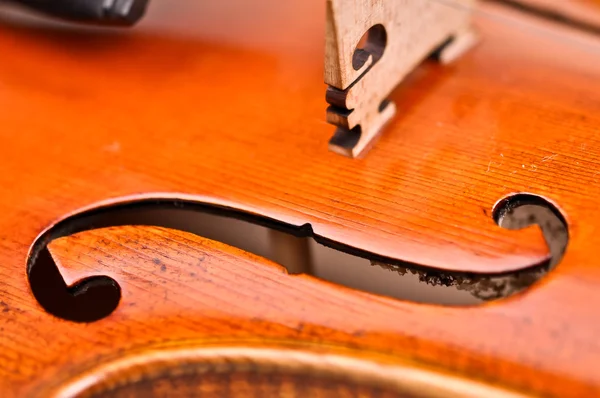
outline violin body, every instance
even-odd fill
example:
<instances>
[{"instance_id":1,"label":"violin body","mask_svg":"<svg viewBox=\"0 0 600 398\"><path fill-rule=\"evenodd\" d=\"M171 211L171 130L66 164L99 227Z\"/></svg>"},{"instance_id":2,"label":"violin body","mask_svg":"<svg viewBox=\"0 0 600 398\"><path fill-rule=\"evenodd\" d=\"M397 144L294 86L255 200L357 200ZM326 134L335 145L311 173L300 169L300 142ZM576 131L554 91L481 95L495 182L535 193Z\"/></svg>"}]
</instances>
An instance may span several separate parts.
<instances>
[{"instance_id":1,"label":"violin body","mask_svg":"<svg viewBox=\"0 0 600 398\"><path fill-rule=\"evenodd\" d=\"M398 112L366 155L354 160L327 150L332 126L326 123L323 74L325 11L322 0L289 2L228 0L223 2L188 1L173 9L166 1L150 4L146 17L132 31L107 31L2 15L0 27L0 124L1 128L0 219L0 390L3 396L261 396L589 396L600 393L600 325L595 314L600 303L600 270L595 249L600 243L600 141L600 39L592 33L558 24L500 4L482 2L472 19L482 40L451 65L423 62L391 94ZM448 276L511 275L546 267L552 257L538 225L512 231L498 225L498 218L521 201L549 205L567 226L569 242L559 263L516 295L470 306L448 306L402 300L331 283L302 272L289 272L277 263L234 246L171 227L170 223L135 219L137 210L182 209L240 219L374 261Z\"/></svg>"}]
</instances>

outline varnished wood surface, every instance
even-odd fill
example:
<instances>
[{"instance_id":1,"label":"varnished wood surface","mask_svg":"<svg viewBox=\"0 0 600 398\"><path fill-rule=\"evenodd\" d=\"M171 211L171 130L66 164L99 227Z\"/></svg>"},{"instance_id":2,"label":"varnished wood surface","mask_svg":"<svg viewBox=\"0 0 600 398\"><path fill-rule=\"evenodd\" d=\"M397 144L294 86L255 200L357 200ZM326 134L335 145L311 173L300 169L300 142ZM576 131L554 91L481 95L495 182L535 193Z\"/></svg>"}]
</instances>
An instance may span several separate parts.
<instances>
[{"instance_id":1,"label":"varnished wood surface","mask_svg":"<svg viewBox=\"0 0 600 398\"><path fill-rule=\"evenodd\" d=\"M551 18L565 22L596 33L600 33L600 0L495 0L519 6L526 10L537 13L544 17Z\"/></svg>"},{"instance_id":2,"label":"varnished wood surface","mask_svg":"<svg viewBox=\"0 0 600 398\"><path fill-rule=\"evenodd\" d=\"M343 159L326 149L333 127L326 125L323 74L323 29L316 29L312 20L323 14L321 0L311 5L281 5L270 9L258 6L264 20L262 30L239 28L240 44L209 40L245 18L247 10L239 8L221 24L201 26L214 6L188 4L188 19L201 15L196 27L185 39L166 34L149 19L130 35L100 35L5 27L0 44L4 53L11 54L11 62L1 66L3 90L1 122L8 137L4 166L6 175L25 162L21 156L10 158L9 153L27 153L29 160L15 182L4 182L26 200L51 201L54 206L38 206L40 219L22 226L30 229L25 245L52 221L103 200L141 193L165 192L195 195L201 200L240 208L294 225L310 223L315 234L373 253L442 269L481 272L504 272L531 266L547 259L547 251L539 230L507 231L496 226L490 214L496 201L518 190L546 194L553 162L541 161L554 155L557 148L538 146L545 141L528 143L531 153L519 151L512 140L523 136L531 112L519 119L521 104L543 99L547 93L538 71L541 67L563 73L560 62L546 63L551 51L529 53L528 46L517 47L511 57L529 68L514 72L517 66L490 60L504 49L510 29L490 26L488 42L449 70L431 64L420 70L395 98L401 112L381 142L363 161ZM595 58L583 63L584 72L564 73L578 89L570 92L566 82L549 87L561 91L561 105L572 106L586 96L579 89L594 91L585 73L596 73ZM460 88L482 79L496 80L501 72L513 80L499 87L491 84L466 93ZM512 125L497 126L487 121L498 112L513 114ZM536 130L560 108L538 108ZM597 105L593 97L576 110L589 116ZM277 34L285 18L297 20L280 33L289 39L262 37ZM568 120L552 126L557 135L567 135ZM537 185L520 183L519 175L536 177ZM470 140L458 139L447 131L454 128ZM522 86L517 96L509 96L514 83ZM296 41L309 42L306 48L293 46ZM484 98L488 106L478 106L477 98ZM596 128L590 120L580 128ZM22 203L28 212L36 212L30 205ZM562 199L557 191L552 199Z\"/></svg>"},{"instance_id":3,"label":"varnished wood surface","mask_svg":"<svg viewBox=\"0 0 600 398\"><path fill-rule=\"evenodd\" d=\"M0 320L0 389L8 394L31 387L56 371L57 356L74 369L86 358L110 353L116 341L153 336L158 341L168 340L164 327L179 337L273 337L313 343L345 345L411 359L479 380L502 384L513 390L568 396L589 396L600 391L597 309L600 299L596 286L600 279L595 248L597 244L600 101L600 56L597 39L560 29L561 41L552 25L492 6L484 7L498 18L476 18L483 42L450 68L427 62L394 94L400 114L365 159L349 160L326 150L332 127L325 123L322 76L322 3L256 1L258 20L250 15L244 1L190 2L161 16L161 2L136 31L114 34L29 27L5 20L0 29L0 52L7 61L0 63L1 188L0 293L3 310ZM545 196L560 208L569 224L570 242L563 261L547 278L517 297L473 308L446 308L391 300L345 290L300 277L286 285L273 284L270 297L261 285L251 289L255 299L245 301L231 292L192 307L189 297L168 296L156 307L123 319L123 308L104 320L88 324L76 324L51 317L34 301L26 277L27 252L38 234L57 220L104 200L120 200L129 195L178 196L235 207L294 225L310 223L316 234L379 255L452 271L498 272L515 270L545 261L548 252L538 230L509 231L496 227L490 212L499 199L521 191ZM61 271L69 282L85 275L108 273L113 262L97 263L107 253L94 253L84 269L75 262L62 263ZM142 276L115 274L126 295L152 271L136 269ZM167 26L165 15L180 22L180 30ZM290 300L285 310L278 309L279 300ZM534 26L536 34L517 26ZM227 305L222 314L213 305ZM127 330L129 320L140 327Z\"/></svg>"},{"instance_id":4,"label":"varnished wood surface","mask_svg":"<svg viewBox=\"0 0 600 398\"><path fill-rule=\"evenodd\" d=\"M316 325L301 320L319 307L320 316L334 316L334 323L344 318L357 320L357 316L371 306L386 308L386 303L369 295L356 295L349 289L339 289L308 276L289 276L281 266L223 244L180 231L144 226L125 226L92 230L56 240L48 246L69 284L101 266L104 274L118 280L124 289L121 304L108 320L86 325L77 324L70 330L57 326L65 333L43 353L52 364L24 391L27 396L33 395L124 396L129 392L141 396L170 396L174 394L223 397L233 396L246 397L296 396L301 397L370 397L442 397L446 396L516 398L520 394L449 374L438 367L423 365L408 359L370 350L351 348L333 342L320 346L317 339L294 341L294 334L314 329ZM111 343L96 347L98 341Z\"/></svg>"}]
</instances>

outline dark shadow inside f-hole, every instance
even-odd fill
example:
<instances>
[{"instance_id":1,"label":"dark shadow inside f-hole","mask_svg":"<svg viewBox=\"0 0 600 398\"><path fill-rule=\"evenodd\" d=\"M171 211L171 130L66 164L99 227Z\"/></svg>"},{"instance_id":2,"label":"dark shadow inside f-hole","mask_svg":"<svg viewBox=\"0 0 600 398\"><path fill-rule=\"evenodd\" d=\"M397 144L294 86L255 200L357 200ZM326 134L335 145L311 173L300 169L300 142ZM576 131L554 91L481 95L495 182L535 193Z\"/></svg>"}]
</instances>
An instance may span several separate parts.
<instances>
[{"instance_id":1,"label":"dark shadow inside f-hole","mask_svg":"<svg viewBox=\"0 0 600 398\"><path fill-rule=\"evenodd\" d=\"M416 265L403 263L356 250L314 235L309 224L297 227L234 210L192 202L165 200L156 200L116 205L87 212L62 221L39 238L33 246L28 264L28 274L33 293L42 306L53 315L73 321L88 322L100 319L110 314L118 305L121 294L118 282L101 275L83 280L72 286L66 285L46 246L54 239L87 230L120 225L153 225L186 231L239 248L274 261L286 267L291 274L306 273L321 279L359 290L410 301L443 305L470 305L509 296L530 286L545 275L560 259L566 247L568 236L565 220L554 206L544 199L531 195L519 195L500 201L494 210L494 218L502 228L517 229L536 223L541 226L552 253L552 261L547 264L533 266L529 269L505 275L478 275L441 272Z\"/></svg>"},{"instance_id":2,"label":"dark shadow inside f-hole","mask_svg":"<svg viewBox=\"0 0 600 398\"><path fill-rule=\"evenodd\" d=\"M548 267L552 268L560 262L566 250L569 239L569 235L566 220L557 207L550 203L545 199L539 196L530 194L516 194L499 201L494 210L494 219L498 225L504 228L514 230L521 229L531 225L537 224L541 229L549 249L551 257Z\"/></svg>"},{"instance_id":3,"label":"dark shadow inside f-hole","mask_svg":"<svg viewBox=\"0 0 600 398\"><path fill-rule=\"evenodd\" d=\"M372 64L376 63L383 55L387 42L387 35L384 25L378 24L372 27L362 36L357 45L353 54L352 63L353 68L357 71L362 68L370 57L372 57Z\"/></svg>"}]
</instances>

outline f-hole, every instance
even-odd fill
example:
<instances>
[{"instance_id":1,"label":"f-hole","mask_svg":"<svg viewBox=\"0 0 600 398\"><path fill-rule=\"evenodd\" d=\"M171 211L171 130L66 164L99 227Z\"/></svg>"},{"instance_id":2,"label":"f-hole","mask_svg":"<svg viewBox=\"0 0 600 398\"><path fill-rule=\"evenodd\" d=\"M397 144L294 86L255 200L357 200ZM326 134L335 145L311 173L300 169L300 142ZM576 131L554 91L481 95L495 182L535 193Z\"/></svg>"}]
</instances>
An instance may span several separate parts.
<instances>
[{"instance_id":1,"label":"f-hole","mask_svg":"<svg viewBox=\"0 0 600 398\"><path fill-rule=\"evenodd\" d=\"M569 235L566 220L557 207L542 197L530 194L517 194L500 200L495 207L493 217L497 224L503 228L515 230L520 229L537 224L541 229L550 251L551 258L548 266L550 269L556 266L562 258L566 250L569 239Z\"/></svg>"},{"instance_id":2,"label":"f-hole","mask_svg":"<svg viewBox=\"0 0 600 398\"><path fill-rule=\"evenodd\" d=\"M74 286L67 286L47 247L52 240L88 230L118 225L153 225L186 231L233 246L276 262L287 268L290 273L306 273L321 279L358 290L409 301L442 305L475 305L484 301L500 299L524 290L546 275L560 260L568 242L567 224L560 212L551 202L535 195L519 194L500 200L492 213L484 212L495 219L500 227L516 230L532 224L540 225L551 251L552 259L549 263L507 274L497 275L478 275L442 272L415 264L404 263L357 250L313 234L311 225L293 226L240 211L192 201L153 199L117 204L84 212L61 221L38 238L32 247L28 265L29 282L34 296L46 311L60 318L80 322L91 322L109 316L119 305L121 290L117 281L101 274L79 281ZM284 247L297 248L291 251Z\"/></svg>"},{"instance_id":3,"label":"f-hole","mask_svg":"<svg viewBox=\"0 0 600 398\"><path fill-rule=\"evenodd\" d=\"M372 63L375 64L383 55L387 42L387 35L384 25L378 24L372 27L362 36L357 45L353 54L352 63L354 70L360 70L365 64L370 57L372 57Z\"/></svg>"}]
</instances>

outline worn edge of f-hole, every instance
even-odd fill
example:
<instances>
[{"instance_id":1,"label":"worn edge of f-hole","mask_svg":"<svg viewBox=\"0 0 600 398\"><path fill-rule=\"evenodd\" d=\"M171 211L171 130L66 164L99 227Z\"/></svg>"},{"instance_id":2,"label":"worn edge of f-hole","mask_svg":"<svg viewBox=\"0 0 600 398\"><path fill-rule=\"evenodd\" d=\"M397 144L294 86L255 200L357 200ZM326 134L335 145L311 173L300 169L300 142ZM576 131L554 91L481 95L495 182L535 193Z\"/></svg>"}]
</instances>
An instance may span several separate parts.
<instances>
[{"instance_id":1,"label":"worn edge of f-hole","mask_svg":"<svg viewBox=\"0 0 600 398\"><path fill-rule=\"evenodd\" d=\"M499 279L506 286L505 278L521 280L520 290L528 287L544 275L549 270L549 264L534 264L529 268L505 274L479 274L441 271L417 264L409 263L360 250L315 234L310 224L294 225L259 215L250 211L198 199L166 195L123 198L98 204L69 215L49 227L37 237L30 249L27 261L27 272L32 293L40 305L49 313L60 318L77 322L92 322L110 315L117 307L121 298L121 291L118 282L107 276L93 276L78 281L68 287L47 246L55 239L94 229L126 225L148 225L170 228L195 233L179 226L171 227L167 221L159 219L153 212L164 209L198 212L236 219L299 237L311 237L319 244L341 252L369 260L373 264L403 275L408 271L419 274L419 281L431 285L457 286L459 290L479 289L480 285L488 286L491 280ZM494 217L499 221L503 216L523 203L541 203L552 208L564 220L554 205L540 198L521 194L501 201L495 206ZM482 298L488 300L507 297L518 291L509 292ZM126 214L129 218L127 222L119 222L119 216ZM525 285L519 275L533 275L525 279ZM136 210L145 216L136 215ZM153 216L148 216L148 210Z\"/></svg>"},{"instance_id":2,"label":"worn edge of f-hole","mask_svg":"<svg viewBox=\"0 0 600 398\"><path fill-rule=\"evenodd\" d=\"M556 267L562 259L567 249L570 237L569 228L566 216L562 213L558 205L549 199L542 196L530 193L520 192L505 197L496 202L493 209L493 217L496 224L503 228L515 230L520 229L537 224L541 229L551 254L550 259L542 270L549 271ZM520 272L514 274L517 278L520 274Z\"/></svg>"},{"instance_id":3,"label":"worn edge of f-hole","mask_svg":"<svg viewBox=\"0 0 600 398\"><path fill-rule=\"evenodd\" d=\"M484 214L491 216L499 227L512 230L516 230L535 225L539 225L550 252L549 260L537 266L529 267L503 274L471 275L440 271L432 272L416 268L395 267L395 270L403 275L409 272L417 275L420 281L433 286L452 286L459 290L466 291L482 302L503 299L524 291L546 276L553 269L559 264L567 248L569 240L568 222L556 203L544 197L529 193L513 193L498 200L492 208L491 213L484 209ZM378 264L383 267L392 267L386 264Z\"/></svg>"}]
</instances>

